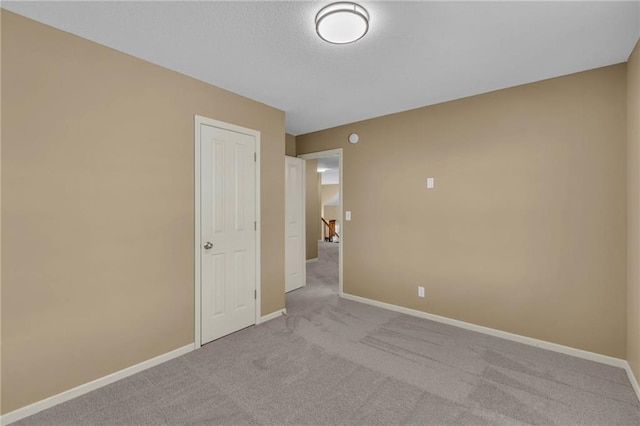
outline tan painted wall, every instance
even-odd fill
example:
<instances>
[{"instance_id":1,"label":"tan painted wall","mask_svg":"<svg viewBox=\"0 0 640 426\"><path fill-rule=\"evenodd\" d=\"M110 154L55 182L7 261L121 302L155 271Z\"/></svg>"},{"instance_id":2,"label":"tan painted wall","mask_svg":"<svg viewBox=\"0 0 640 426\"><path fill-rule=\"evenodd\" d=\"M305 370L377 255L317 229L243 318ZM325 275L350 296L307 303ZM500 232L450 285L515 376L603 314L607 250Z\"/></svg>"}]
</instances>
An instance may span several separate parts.
<instances>
[{"instance_id":1,"label":"tan painted wall","mask_svg":"<svg viewBox=\"0 0 640 426\"><path fill-rule=\"evenodd\" d=\"M336 206L324 206L324 216L327 221L333 220L337 220L338 218L338 207Z\"/></svg>"},{"instance_id":2,"label":"tan painted wall","mask_svg":"<svg viewBox=\"0 0 640 426\"><path fill-rule=\"evenodd\" d=\"M7 412L194 342L193 155L194 113L261 131L262 311L264 315L284 307L284 112L2 10L2 261L2 413Z\"/></svg>"},{"instance_id":3,"label":"tan painted wall","mask_svg":"<svg viewBox=\"0 0 640 426\"><path fill-rule=\"evenodd\" d=\"M301 154L343 147L343 209L353 211L353 220L344 224L344 292L624 359L626 352L626 201L626 65L621 64L338 127L297 137L297 153ZM360 142L354 146L346 141L351 131L360 134ZM435 188L427 191L425 178L435 176ZM417 298L418 285L426 286L426 299Z\"/></svg>"},{"instance_id":4,"label":"tan painted wall","mask_svg":"<svg viewBox=\"0 0 640 426\"><path fill-rule=\"evenodd\" d=\"M322 213L321 213L326 220L333 219L338 219L337 214L337 207L334 207L335 210L331 210L332 212L331 217L328 217L328 214L326 213L327 207L324 205L328 202L339 192L339 184L328 184L326 185L322 185Z\"/></svg>"},{"instance_id":5,"label":"tan painted wall","mask_svg":"<svg viewBox=\"0 0 640 426\"><path fill-rule=\"evenodd\" d=\"M2 332L1 328L2 310L2 244L0 244L0 414L2 414L2 376ZM1 101L0 103L0 223L1 225L2 221L2 153L2 112ZM2 55L1 51L2 41L2 21L0 18L0 100L2 97ZM2 226L0 225L0 242L2 241Z\"/></svg>"},{"instance_id":6,"label":"tan painted wall","mask_svg":"<svg viewBox=\"0 0 640 426\"><path fill-rule=\"evenodd\" d=\"M286 135L285 133L285 155L295 157L296 155L296 149L295 142L296 144L295 136L292 135L287 133Z\"/></svg>"},{"instance_id":7,"label":"tan painted wall","mask_svg":"<svg viewBox=\"0 0 640 426\"><path fill-rule=\"evenodd\" d=\"M327 206L326 203L330 201L339 191L339 184L328 184L326 185L322 185L322 204L321 213L324 218L328 221L333 220L337 220L336 227L336 232L340 235L340 230L339 211L338 206Z\"/></svg>"},{"instance_id":8,"label":"tan painted wall","mask_svg":"<svg viewBox=\"0 0 640 426\"><path fill-rule=\"evenodd\" d=\"M306 216L305 220L306 234L306 260L318 258L317 242L319 238L318 225L320 221L320 177L317 171L317 160L305 160L305 212Z\"/></svg>"},{"instance_id":9,"label":"tan painted wall","mask_svg":"<svg viewBox=\"0 0 640 426\"><path fill-rule=\"evenodd\" d=\"M640 381L640 40L629 59L627 66L627 224L628 228L627 247L627 358L638 381Z\"/></svg>"}]
</instances>

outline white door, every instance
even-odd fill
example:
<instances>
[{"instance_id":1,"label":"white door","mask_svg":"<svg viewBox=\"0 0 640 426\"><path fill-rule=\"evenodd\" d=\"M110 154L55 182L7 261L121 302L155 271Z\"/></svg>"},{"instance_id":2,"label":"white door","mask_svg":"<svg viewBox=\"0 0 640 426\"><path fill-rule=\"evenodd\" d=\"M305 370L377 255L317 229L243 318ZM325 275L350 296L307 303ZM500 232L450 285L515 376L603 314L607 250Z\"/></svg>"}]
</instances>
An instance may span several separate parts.
<instances>
[{"instance_id":1,"label":"white door","mask_svg":"<svg viewBox=\"0 0 640 426\"><path fill-rule=\"evenodd\" d=\"M292 291L305 285L305 275L306 255L304 221L304 182L303 178L304 174L304 160L298 158L286 156L285 159L285 292Z\"/></svg>"},{"instance_id":2,"label":"white door","mask_svg":"<svg viewBox=\"0 0 640 426\"><path fill-rule=\"evenodd\" d=\"M256 137L212 125L200 124L200 206L201 306L201 343L203 344L256 323L256 283L256 165L255 161Z\"/></svg>"}]
</instances>

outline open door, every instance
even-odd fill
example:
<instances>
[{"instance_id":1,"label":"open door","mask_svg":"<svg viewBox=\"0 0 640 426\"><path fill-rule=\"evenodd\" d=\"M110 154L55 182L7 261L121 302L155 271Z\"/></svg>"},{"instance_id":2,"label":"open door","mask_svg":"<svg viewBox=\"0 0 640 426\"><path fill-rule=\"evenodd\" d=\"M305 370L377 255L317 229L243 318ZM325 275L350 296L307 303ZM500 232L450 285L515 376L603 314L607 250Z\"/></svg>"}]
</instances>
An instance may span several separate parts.
<instances>
[{"instance_id":1,"label":"open door","mask_svg":"<svg viewBox=\"0 0 640 426\"><path fill-rule=\"evenodd\" d=\"M304 199L304 160L298 158L286 156L285 159L285 291L288 292L299 288L305 285L306 245L305 246Z\"/></svg>"}]
</instances>

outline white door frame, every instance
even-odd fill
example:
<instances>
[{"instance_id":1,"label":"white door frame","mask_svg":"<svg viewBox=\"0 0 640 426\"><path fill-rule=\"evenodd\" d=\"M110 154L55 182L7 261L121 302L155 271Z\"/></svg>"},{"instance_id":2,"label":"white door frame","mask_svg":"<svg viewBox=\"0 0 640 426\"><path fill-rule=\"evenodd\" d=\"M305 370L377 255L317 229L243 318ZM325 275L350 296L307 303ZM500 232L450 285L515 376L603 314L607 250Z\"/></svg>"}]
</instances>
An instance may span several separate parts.
<instances>
[{"instance_id":1,"label":"white door frame","mask_svg":"<svg viewBox=\"0 0 640 426\"><path fill-rule=\"evenodd\" d=\"M260 141L261 133L258 131L220 121L201 116L195 114L194 119L195 130L194 135L194 225L194 251L195 257L194 272L194 345L196 349L201 347L201 258L200 254L202 245L201 238L201 189L200 185L201 175L201 138L200 126L204 124L234 132L249 135L255 138L256 159L255 164L255 181L256 235L255 256L256 266L255 270L256 296L256 301L254 325L261 316L261 257L261 220L260 197L260 184L261 180L260 169Z\"/></svg>"},{"instance_id":2,"label":"white door frame","mask_svg":"<svg viewBox=\"0 0 640 426\"><path fill-rule=\"evenodd\" d=\"M343 248L343 244L345 231L343 209L343 151L342 147L337 149L329 150L298 155L298 157L307 160L322 158L337 155L339 162L339 213L341 220L339 244L339 296L343 297ZM306 193L306 185L303 187ZM306 232L306 222L305 224L305 234ZM305 281L306 279L306 272L305 274ZM303 215L304 218L307 215Z\"/></svg>"}]
</instances>

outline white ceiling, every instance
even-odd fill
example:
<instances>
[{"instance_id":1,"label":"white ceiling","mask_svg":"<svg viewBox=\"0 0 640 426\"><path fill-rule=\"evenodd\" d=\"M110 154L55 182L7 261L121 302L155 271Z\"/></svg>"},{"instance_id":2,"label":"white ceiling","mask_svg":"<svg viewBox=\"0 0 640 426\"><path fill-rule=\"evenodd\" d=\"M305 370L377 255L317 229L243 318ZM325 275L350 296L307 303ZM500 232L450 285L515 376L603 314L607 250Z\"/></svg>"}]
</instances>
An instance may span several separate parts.
<instances>
[{"instance_id":1,"label":"white ceiling","mask_svg":"<svg viewBox=\"0 0 640 426\"><path fill-rule=\"evenodd\" d=\"M317 169L338 170L339 168L339 156L335 155L331 155L333 156L321 157L323 158L318 158L317 163Z\"/></svg>"},{"instance_id":2,"label":"white ceiling","mask_svg":"<svg viewBox=\"0 0 640 426\"><path fill-rule=\"evenodd\" d=\"M370 32L361 41L348 45L332 45L322 41L315 33L314 18L319 9L330 2L295 1L259 2L12 2L2 1L4 8L286 111L286 131L296 135L400 111L626 61L640 34L640 2L427 2L361 1L371 15Z\"/></svg>"},{"instance_id":3,"label":"white ceiling","mask_svg":"<svg viewBox=\"0 0 640 426\"><path fill-rule=\"evenodd\" d=\"M317 168L326 170L321 174L321 185L338 184L339 182L339 157L335 155L319 158L318 157L317 164Z\"/></svg>"}]
</instances>

